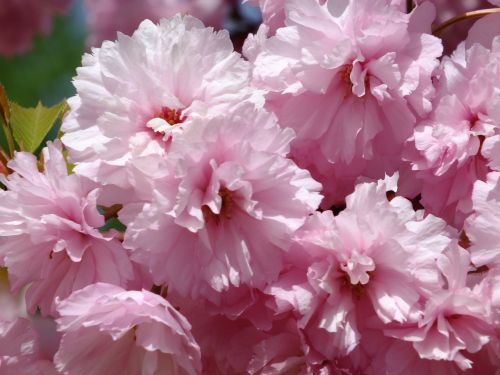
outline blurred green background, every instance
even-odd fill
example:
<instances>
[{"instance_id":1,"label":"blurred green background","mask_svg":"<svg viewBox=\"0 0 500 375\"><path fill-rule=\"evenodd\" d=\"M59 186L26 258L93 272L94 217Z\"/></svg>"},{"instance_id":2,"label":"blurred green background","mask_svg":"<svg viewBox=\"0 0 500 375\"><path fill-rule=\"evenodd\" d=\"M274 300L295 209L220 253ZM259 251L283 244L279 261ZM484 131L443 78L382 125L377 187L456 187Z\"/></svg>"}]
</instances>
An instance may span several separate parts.
<instances>
[{"instance_id":1,"label":"blurred green background","mask_svg":"<svg viewBox=\"0 0 500 375\"><path fill-rule=\"evenodd\" d=\"M45 37L39 36L35 38L34 48L26 54L8 58L0 56L0 81L4 85L10 99L24 106L35 106L40 99L44 105L50 106L74 94L74 89L71 83L71 79L75 74L76 67L80 65L82 55L85 50L85 39L86 35L85 16L81 1L75 1L72 5L69 13L65 16L55 16L52 33Z\"/></svg>"}]
</instances>

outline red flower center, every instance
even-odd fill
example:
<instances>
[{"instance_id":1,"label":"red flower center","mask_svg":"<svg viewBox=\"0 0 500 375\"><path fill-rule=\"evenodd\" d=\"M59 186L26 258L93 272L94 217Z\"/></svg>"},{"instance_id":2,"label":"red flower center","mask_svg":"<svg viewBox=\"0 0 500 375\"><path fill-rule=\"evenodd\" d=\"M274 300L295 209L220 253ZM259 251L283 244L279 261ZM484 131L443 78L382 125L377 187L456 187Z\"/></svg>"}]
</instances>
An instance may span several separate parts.
<instances>
[{"instance_id":1,"label":"red flower center","mask_svg":"<svg viewBox=\"0 0 500 375\"><path fill-rule=\"evenodd\" d=\"M339 73L340 77L341 83L344 83L348 89L348 91L352 91L353 87L353 83L351 79L351 74L353 70L353 65L351 64L347 64L343 66L342 66ZM367 73L364 78L364 82L365 88L368 87L369 83L369 74Z\"/></svg>"},{"instance_id":2,"label":"red flower center","mask_svg":"<svg viewBox=\"0 0 500 375\"><path fill-rule=\"evenodd\" d=\"M341 69L340 74L341 80L346 84L352 87L352 82L350 76L352 72L353 68L352 64L347 64Z\"/></svg>"},{"instance_id":3,"label":"red flower center","mask_svg":"<svg viewBox=\"0 0 500 375\"><path fill-rule=\"evenodd\" d=\"M174 125L185 122L186 117L182 115L182 110L178 109L172 109L168 107L162 107L160 112L156 117L160 118L164 120L170 125Z\"/></svg>"},{"instance_id":4,"label":"red flower center","mask_svg":"<svg viewBox=\"0 0 500 375\"><path fill-rule=\"evenodd\" d=\"M222 219L231 219L232 215L232 210L234 203L231 191L224 187L221 187L218 194L221 198L221 204L220 213L216 214L206 205L202 206L202 210L204 218L206 223L211 220L212 220L218 225Z\"/></svg>"}]
</instances>

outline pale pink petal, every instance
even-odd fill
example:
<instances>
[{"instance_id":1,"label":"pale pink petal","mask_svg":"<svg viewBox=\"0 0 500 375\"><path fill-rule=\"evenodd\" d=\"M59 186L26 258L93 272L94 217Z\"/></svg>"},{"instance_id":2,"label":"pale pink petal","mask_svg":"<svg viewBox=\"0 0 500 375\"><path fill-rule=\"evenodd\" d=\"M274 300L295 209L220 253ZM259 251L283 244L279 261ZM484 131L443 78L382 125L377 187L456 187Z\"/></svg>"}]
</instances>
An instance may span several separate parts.
<instances>
[{"instance_id":1,"label":"pale pink petal","mask_svg":"<svg viewBox=\"0 0 500 375\"><path fill-rule=\"evenodd\" d=\"M190 333L191 326L183 316L161 297L146 291L126 291L119 287L110 284L98 283L89 286L72 294L68 299L58 302L58 311L60 315L58 322L59 328L63 333L61 346L55 356L55 363L58 370L64 373L81 374L106 374L117 371L121 374L201 374L201 368L199 347Z\"/></svg>"},{"instance_id":2,"label":"pale pink petal","mask_svg":"<svg viewBox=\"0 0 500 375\"><path fill-rule=\"evenodd\" d=\"M135 276L132 265L125 250L119 241L101 233L99 229L104 223L104 217L97 211L97 201L100 191L94 183L75 175L68 175L66 163L62 157L62 145L58 141L50 144L44 149L45 169L43 173L38 171L37 162L33 155L26 153L18 153L8 166L15 172L2 180L9 190L1 193L4 197L0 204L0 218L2 225L0 247L0 256L3 264L9 268L9 278L15 291L29 285L27 293L27 303L30 312L34 312L39 307L44 315L55 313L55 301L56 297L65 298L73 291L98 281L108 282L126 287Z\"/></svg>"}]
</instances>

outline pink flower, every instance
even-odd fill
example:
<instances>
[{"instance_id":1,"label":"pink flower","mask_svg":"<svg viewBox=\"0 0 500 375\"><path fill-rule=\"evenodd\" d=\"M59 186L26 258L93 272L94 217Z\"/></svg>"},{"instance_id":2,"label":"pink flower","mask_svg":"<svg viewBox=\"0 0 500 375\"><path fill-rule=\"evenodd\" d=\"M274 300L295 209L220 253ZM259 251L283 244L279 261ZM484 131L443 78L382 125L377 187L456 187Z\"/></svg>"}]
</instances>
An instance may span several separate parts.
<instances>
[{"instance_id":1,"label":"pink flower","mask_svg":"<svg viewBox=\"0 0 500 375\"><path fill-rule=\"evenodd\" d=\"M220 298L220 292L242 285L262 288L280 272L283 252L289 246L291 234L304 223L306 217L318 207L321 197L318 193L320 186L307 171L300 169L286 157L294 131L279 128L273 116L246 104L234 113L206 120L192 121L182 137L172 143L165 169L172 173L162 179L155 180L153 201L149 203L126 205L120 213L120 218L127 226L124 245L131 250L133 260L148 267L156 284L164 284L183 295L199 298L200 294L216 303Z\"/></svg>"},{"instance_id":2,"label":"pink flower","mask_svg":"<svg viewBox=\"0 0 500 375\"><path fill-rule=\"evenodd\" d=\"M143 20L147 19L157 22L161 19L171 17L178 13L189 14L201 19L205 24L220 28L222 24L227 11L227 0L147 0L139 2L135 0L85 0L85 4L88 15L88 27L90 33L88 43L91 46L99 46L104 40L115 40L118 31L130 36Z\"/></svg>"},{"instance_id":3,"label":"pink flower","mask_svg":"<svg viewBox=\"0 0 500 375\"><path fill-rule=\"evenodd\" d=\"M428 120L424 121L417 126L409 146L414 147L415 151L409 151L408 158L412 161L414 170L418 170L417 176L423 180L422 205L431 213L444 218L451 224L461 227L465 218L471 211L471 196L473 183L477 180L484 180L489 169L494 163L489 163L488 156L492 159L499 136L499 126L496 106L499 101L500 92L497 87L500 79L500 39L496 39L491 51L476 43L467 50L464 44L460 45L451 58L444 58L439 76L437 97L433 111Z\"/></svg>"},{"instance_id":4,"label":"pink flower","mask_svg":"<svg viewBox=\"0 0 500 375\"><path fill-rule=\"evenodd\" d=\"M189 16L178 15L157 25L145 20L131 38L120 34L117 42L105 42L101 48L93 49L93 53L84 56L83 63L74 81L78 94L69 100L71 110L61 127L65 133L62 139L69 151L70 159L76 163L75 173L87 176L102 183L140 191L148 181L147 175L162 173L158 169L158 162L165 157L173 136L181 134L195 118L209 118L215 115L226 113L242 102L249 100L258 102L260 95L249 87L250 65L234 52L227 31L215 32L210 28L204 28L201 22Z\"/></svg>"},{"instance_id":5,"label":"pink flower","mask_svg":"<svg viewBox=\"0 0 500 375\"><path fill-rule=\"evenodd\" d=\"M68 175L66 163L63 157L60 142L50 143L43 151L44 159L44 172L39 172L36 159L32 154L19 152L8 165L14 172L7 178L2 177L2 182L9 190L0 192L0 257L8 269L13 291L29 285L26 298L30 313L34 312L38 306L44 315L55 313L54 301L55 297L66 298L74 291L97 281L104 281L124 286L134 277L133 269L126 252L118 240L112 238L111 234L106 236L99 232L98 228L104 225L104 218L97 210L97 199L100 192L93 183L76 175Z\"/></svg>"},{"instance_id":6,"label":"pink flower","mask_svg":"<svg viewBox=\"0 0 500 375\"><path fill-rule=\"evenodd\" d=\"M469 255L463 248L450 249L438 259L438 265L445 280L445 287L439 291L435 291L428 297L425 307L418 321L418 326L397 330L390 331L394 336L413 343L413 346L422 358L436 360L455 361L460 368L465 369L472 367L472 362L463 355L464 351L472 353L476 353L489 341L492 330L489 324L490 316L490 306L483 292L484 284L478 284L472 289L466 286L467 276L469 269L470 259Z\"/></svg>"},{"instance_id":7,"label":"pink flower","mask_svg":"<svg viewBox=\"0 0 500 375\"><path fill-rule=\"evenodd\" d=\"M425 218L414 212L409 201L398 197L388 201L384 184L366 183L357 186L355 192L347 197L347 208L334 218L330 210L313 216L296 234L299 245L289 256L297 270L282 275L279 281L268 288L267 292L275 296L280 311L292 309L301 317L300 324L313 347L328 359L337 358L350 353L356 348L361 338L360 327L369 321L373 324L386 324L391 322L404 323L410 320L419 309L419 299L439 281L439 274L435 263L438 256L450 243L455 234L447 228L444 222L430 215Z\"/></svg>"},{"instance_id":8,"label":"pink flower","mask_svg":"<svg viewBox=\"0 0 500 375\"><path fill-rule=\"evenodd\" d=\"M58 310L60 317L57 321L60 330L64 332L59 350L54 359L57 369L64 373L79 375L95 374L102 375L111 373L128 375L137 374L201 374L200 348L190 333L191 326L181 314L162 297L147 291L126 291L119 287L103 283L97 283L86 287L72 294L68 299L58 302Z\"/></svg>"},{"instance_id":9,"label":"pink flower","mask_svg":"<svg viewBox=\"0 0 500 375\"><path fill-rule=\"evenodd\" d=\"M277 30L276 35L261 43L260 47L251 44L246 46L246 50L253 48L254 72L254 85L270 91L267 97L267 107L276 112L282 126L291 127L297 131L297 138L293 146L306 147L302 152L295 148L292 157L303 167L302 155L311 152L310 146L321 150L322 158L333 164L337 178L333 182L321 181L326 186L351 175L351 164L356 170L361 164L361 175L376 169L378 175L368 177L379 178L399 168L401 161L400 153L404 142L411 133L417 117L431 110L430 99L434 91L431 81L431 75L438 64L442 49L440 40L424 32L429 28L421 22L420 8L410 15L401 12L398 6L389 4L387 0L326 1L323 5L320 0L286 0L285 5L286 15L285 26ZM353 181L347 177L348 188L340 187L341 191L353 189Z\"/></svg>"},{"instance_id":10,"label":"pink flower","mask_svg":"<svg viewBox=\"0 0 500 375\"><path fill-rule=\"evenodd\" d=\"M52 26L52 19L55 14L62 14L68 7L70 0L3 0L0 12L0 55L4 55L9 56L26 52L32 48L34 36L39 33L47 35L50 31Z\"/></svg>"}]
</instances>

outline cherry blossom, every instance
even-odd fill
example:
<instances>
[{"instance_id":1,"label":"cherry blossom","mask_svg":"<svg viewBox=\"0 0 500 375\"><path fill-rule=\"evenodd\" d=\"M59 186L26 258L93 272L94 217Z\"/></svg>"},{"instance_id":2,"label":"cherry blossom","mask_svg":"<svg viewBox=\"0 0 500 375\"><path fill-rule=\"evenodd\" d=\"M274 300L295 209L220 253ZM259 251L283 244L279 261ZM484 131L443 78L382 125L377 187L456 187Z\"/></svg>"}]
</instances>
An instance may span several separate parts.
<instances>
[{"instance_id":1,"label":"cherry blossom","mask_svg":"<svg viewBox=\"0 0 500 375\"><path fill-rule=\"evenodd\" d=\"M452 56L444 58L438 80L438 90L433 111L428 120L421 122L416 128L410 144L415 146L416 152L410 151L407 156L412 162L413 169L418 170L417 176L423 180L422 199L421 204L430 212L443 218L460 228L466 216L471 213L472 206L471 197L473 184L477 180L485 180L488 172L494 166L492 151L498 138L499 126L496 106L498 101L500 92L498 88L500 57L499 53L500 39L496 38L491 51L480 44L474 44L469 49L462 43ZM486 144L485 150L481 147Z\"/></svg>"},{"instance_id":2,"label":"cherry blossom","mask_svg":"<svg viewBox=\"0 0 500 375\"><path fill-rule=\"evenodd\" d=\"M339 358L352 352L360 342L362 325L376 316L379 325L394 322L402 324L413 320L420 310L419 300L439 282L439 273L435 260L452 242L456 234L441 220L430 215L424 218L414 212L408 200L398 197L388 202L384 183L365 183L357 186L355 192L347 197L347 208L335 218L329 210L313 216L296 234L299 247L289 254L297 269L282 275L279 281L268 288L268 292L275 296L281 309L292 309L302 316L300 324L316 349L328 359Z\"/></svg>"},{"instance_id":3,"label":"cherry blossom","mask_svg":"<svg viewBox=\"0 0 500 375\"><path fill-rule=\"evenodd\" d=\"M155 180L153 202L128 204L120 213L120 218L127 226L124 245L131 250L133 260L148 267L156 284L164 284L182 294L196 298L201 294L215 302L220 298L217 294L233 286L248 285L261 288L269 281L275 279L281 268L283 253L290 244L290 236L318 206L321 200L320 185L310 177L309 172L299 168L286 157L294 131L279 128L273 115L245 104L234 114L216 117L209 121L193 121L182 137L171 144L170 156L164 169L172 171L164 178Z\"/></svg>"},{"instance_id":4,"label":"cherry blossom","mask_svg":"<svg viewBox=\"0 0 500 375\"><path fill-rule=\"evenodd\" d=\"M318 179L326 186L344 184L342 177L351 175L351 166L356 170L376 171L372 178L382 178L384 174L394 172L401 164L400 151L406 139L410 136L417 117L425 115L431 108L430 100L434 90L431 81L431 75L437 66L442 50L441 41L429 34L430 22L426 22L419 7L411 15L401 12L400 7L383 0L369 1L329 1L309 0L305 1L289 0L285 2L286 26L276 30L276 35L258 43L260 47L250 44L245 49L253 49L250 58L254 61L253 82L255 86L269 91L265 107L276 112L281 125L294 128L297 132L296 148L306 147L302 150L294 150L292 157L302 166L302 155L320 148L323 158L333 165L335 178ZM342 195L334 194L324 202L337 203L342 201ZM354 181L347 178L348 188L352 192ZM347 190L341 185L340 191Z\"/></svg>"},{"instance_id":5,"label":"cherry blossom","mask_svg":"<svg viewBox=\"0 0 500 375\"><path fill-rule=\"evenodd\" d=\"M58 301L58 310L60 317L57 321L59 329L64 332L59 349L55 356L56 367L60 372L78 375L93 373L97 375L113 373L128 374L201 374L201 367L199 347L190 333L191 326L183 316L162 297L147 291L127 291L117 286L98 282L73 293L67 300Z\"/></svg>"},{"instance_id":6,"label":"cherry blossom","mask_svg":"<svg viewBox=\"0 0 500 375\"><path fill-rule=\"evenodd\" d=\"M86 176L103 184L110 184L134 191L140 191L145 182L145 174L158 172L158 160L163 159L169 147L171 138L180 133L196 118L208 118L231 110L234 106L246 101L262 102L262 98L257 92L249 87L250 67L234 50L226 31L215 32L193 17L178 15L170 19L162 19L158 25L145 20L131 37L120 34L117 42L104 42L101 48L94 48L92 54L86 54L74 80L77 95L68 101L71 109L62 126L65 135L61 139L69 151L70 160L75 163L75 173Z\"/></svg>"},{"instance_id":7,"label":"cherry blossom","mask_svg":"<svg viewBox=\"0 0 500 375\"><path fill-rule=\"evenodd\" d=\"M440 360L455 361L461 369L472 368L472 362L461 353L465 351L473 353L477 352L490 340L491 330L489 323L490 317L490 309L484 298L485 294L480 289L484 286L480 284L471 289L466 286L466 279L469 268L470 260L469 254L465 250L458 248L449 251L439 258L438 265L446 281L446 288L429 296L424 310L418 322L418 327L404 329L399 333L391 332L404 340L411 341L421 358Z\"/></svg>"},{"instance_id":8,"label":"cherry blossom","mask_svg":"<svg viewBox=\"0 0 500 375\"><path fill-rule=\"evenodd\" d=\"M67 298L72 292L97 281L104 281L125 286L135 278L134 271L127 254L119 241L113 238L112 233L105 235L99 232L99 228L104 225L104 217L97 211L97 201L100 191L92 182L75 175L68 175L67 166L62 154L61 142L51 143L43 150L44 160L43 172L39 172L36 158L31 154L20 151L8 165L14 172L6 178L0 176L3 184L7 187L8 191L0 191L0 258L9 271L9 278L15 291L29 285L26 296L29 312L35 312L38 306L44 314L55 314L55 297Z\"/></svg>"},{"instance_id":9,"label":"cherry blossom","mask_svg":"<svg viewBox=\"0 0 500 375\"><path fill-rule=\"evenodd\" d=\"M54 125L40 151L26 152L33 137L45 136L53 108L24 108L0 91L0 374L69 375L145 374L212 375L419 375L500 374L500 62L500 12L492 8L456 17L465 11L500 5L500 1L388 0L245 0L261 8L263 23L244 41L243 56L236 52L253 22L244 22L246 8L227 0L84 0L88 12L89 48L72 82L76 91L62 120L61 131ZM6 0L0 14L0 55L26 51L34 34L48 32L52 15L64 11L68 0L27 1L30 16L13 0Z\"/></svg>"}]
</instances>

